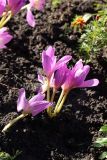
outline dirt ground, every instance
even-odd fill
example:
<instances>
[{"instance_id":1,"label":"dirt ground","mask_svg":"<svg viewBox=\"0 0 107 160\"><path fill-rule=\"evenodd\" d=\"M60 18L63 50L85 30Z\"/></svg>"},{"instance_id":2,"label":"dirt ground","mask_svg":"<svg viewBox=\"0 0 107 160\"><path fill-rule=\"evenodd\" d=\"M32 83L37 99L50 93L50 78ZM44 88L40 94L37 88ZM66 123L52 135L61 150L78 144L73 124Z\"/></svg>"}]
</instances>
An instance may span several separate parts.
<instances>
[{"instance_id":1,"label":"dirt ground","mask_svg":"<svg viewBox=\"0 0 107 160\"><path fill-rule=\"evenodd\" d=\"M93 78L97 78L101 81L98 87L87 89L76 89L72 91L69 95L67 100L61 112L58 117L51 119L47 116L46 112L41 113L35 117L28 117L19 122L14 126L10 129L8 133L4 134L0 132L0 150L5 151L12 155L18 150L23 152L20 155L16 160L24 160L22 159L31 160L97 160L99 155L103 149L97 149L93 147L93 143L98 135L98 131L102 124L107 122L107 96L106 92L107 88L107 64L100 52L97 58L93 58L91 62L89 63L91 67L91 71L87 79ZM77 0L73 1L69 0L67 2L63 3L55 9L52 9L50 3L47 3L46 9L42 13L38 12L35 12L36 22L35 28L29 27L25 20L26 12L20 13L16 16L8 23L11 33L15 38L8 44L8 48L0 51L0 131L5 124L6 124L18 114L16 110L16 103L17 99L18 89L22 87L25 87L28 97L35 93L36 86L38 86L37 76L37 72L40 72L42 67L41 62L41 57L40 53L49 45L55 46L56 50L56 55L59 57L68 54L72 55L73 59L73 63L79 58L78 53L75 52L75 49L79 35L78 33L73 34L72 31L68 33L64 30L64 24L66 23L70 26L71 21L76 14L82 14L87 12L91 13L95 13L94 4L92 0L88 0L84 2Z\"/></svg>"}]
</instances>

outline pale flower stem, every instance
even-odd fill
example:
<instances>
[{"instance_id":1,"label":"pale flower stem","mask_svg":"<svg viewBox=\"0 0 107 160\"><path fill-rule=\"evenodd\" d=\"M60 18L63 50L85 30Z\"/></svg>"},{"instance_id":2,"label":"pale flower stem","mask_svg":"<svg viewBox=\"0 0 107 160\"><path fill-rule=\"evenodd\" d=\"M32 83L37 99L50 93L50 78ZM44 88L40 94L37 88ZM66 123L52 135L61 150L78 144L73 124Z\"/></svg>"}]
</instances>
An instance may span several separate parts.
<instances>
[{"instance_id":1,"label":"pale flower stem","mask_svg":"<svg viewBox=\"0 0 107 160\"><path fill-rule=\"evenodd\" d=\"M56 90L57 89L53 88L53 92L51 98L51 100L49 101L53 102L54 101L55 93L56 95ZM52 118L52 110L51 105L50 107L48 107L47 112L50 118L51 116Z\"/></svg>"},{"instance_id":2,"label":"pale flower stem","mask_svg":"<svg viewBox=\"0 0 107 160\"><path fill-rule=\"evenodd\" d=\"M62 100L55 113L55 115L59 113L60 112L65 101L68 94L68 93L68 92L64 94L66 95L64 95Z\"/></svg>"},{"instance_id":3,"label":"pale flower stem","mask_svg":"<svg viewBox=\"0 0 107 160\"><path fill-rule=\"evenodd\" d=\"M11 127L18 121L21 119L22 119L28 115L29 114L23 114L22 112L22 114L12 120L3 128L2 132L5 132Z\"/></svg>"},{"instance_id":4,"label":"pale flower stem","mask_svg":"<svg viewBox=\"0 0 107 160\"><path fill-rule=\"evenodd\" d=\"M53 102L55 97L56 91L55 87L54 89L53 87L53 92L51 98L51 102Z\"/></svg>"},{"instance_id":5,"label":"pale flower stem","mask_svg":"<svg viewBox=\"0 0 107 160\"><path fill-rule=\"evenodd\" d=\"M1 25L5 20L7 15L6 11L5 13L2 17L0 21L0 28L2 28Z\"/></svg>"},{"instance_id":6,"label":"pale flower stem","mask_svg":"<svg viewBox=\"0 0 107 160\"><path fill-rule=\"evenodd\" d=\"M50 80L48 80L47 91L47 101L50 101ZM51 107L48 107L47 110L48 115L50 116L51 114Z\"/></svg>"},{"instance_id":7,"label":"pale flower stem","mask_svg":"<svg viewBox=\"0 0 107 160\"><path fill-rule=\"evenodd\" d=\"M5 20L1 22L3 23L0 23L0 28L2 28L11 18L12 17L12 13L10 13L6 19L3 19Z\"/></svg>"},{"instance_id":8,"label":"pale flower stem","mask_svg":"<svg viewBox=\"0 0 107 160\"><path fill-rule=\"evenodd\" d=\"M56 104L54 112L56 112L59 105L64 95L64 92L63 89L58 100L57 104Z\"/></svg>"},{"instance_id":9,"label":"pale flower stem","mask_svg":"<svg viewBox=\"0 0 107 160\"><path fill-rule=\"evenodd\" d=\"M50 101L50 81L48 79L47 91L47 101Z\"/></svg>"}]
</instances>

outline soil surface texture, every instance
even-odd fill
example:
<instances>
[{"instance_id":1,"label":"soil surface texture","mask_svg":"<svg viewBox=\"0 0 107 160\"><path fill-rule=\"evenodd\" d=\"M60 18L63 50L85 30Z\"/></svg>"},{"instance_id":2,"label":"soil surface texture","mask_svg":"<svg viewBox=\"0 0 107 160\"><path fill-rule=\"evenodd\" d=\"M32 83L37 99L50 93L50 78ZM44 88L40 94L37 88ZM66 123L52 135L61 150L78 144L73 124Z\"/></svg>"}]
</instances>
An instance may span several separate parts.
<instances>
[{"instance_id":1,"label":"soil surface texture","mask_svg":"<svg viewBox=\"0 0 107 160\"><path fill-rule=\"evenodd\" d=\"M41 71L42 67L41 60L41 51L50 45L54 46L56 49L56 54L58 58L68 54L72 55L73 59L70 65L75 63L79 59L79 55L75 52L75 48L77 45L77 41L79 37L79 33L73 33L72 30L66 33L64 26L66 24L70 26L71 21L75 16L76 14L95 13L96 11L94 7L94 1L90 0L85 1L77 0L68 0L55 8L52 8L51 4L47 3L46 7L43 12L35 12L36 26L33 28L29 27L26 21L26 11L21 12L17 15L7 24L10 30L10 32L14 37L12 41L8 44L8 48L0 51L0 150L8 153L14 155L17 150L21 151L21 154L15 159L20 160L90 160L98 160L98 157L103 150L104 149L97 149L93 147L93 143L99 135L98 131L102 124L107 123L107 92L106 94L107 86L107 63L101 54L96 58L93 58L89 65L92 67L87 79L94 78L98 78L100 82L99 86L87 89L76 89L71 91L66 101L60 114L56 118L52 119L48 117L46 111L34 117L27 117L20 121L15 125L6 133L1 133L1 131L8 122L19 114L16 109L17 104L18 90L23 86L26 90L27 96L28 98L34 94L37 86L39 85L37 78L37 73ZM96 1L97 2L103 2L101 1Z\"/></svg>"}]
</instances>

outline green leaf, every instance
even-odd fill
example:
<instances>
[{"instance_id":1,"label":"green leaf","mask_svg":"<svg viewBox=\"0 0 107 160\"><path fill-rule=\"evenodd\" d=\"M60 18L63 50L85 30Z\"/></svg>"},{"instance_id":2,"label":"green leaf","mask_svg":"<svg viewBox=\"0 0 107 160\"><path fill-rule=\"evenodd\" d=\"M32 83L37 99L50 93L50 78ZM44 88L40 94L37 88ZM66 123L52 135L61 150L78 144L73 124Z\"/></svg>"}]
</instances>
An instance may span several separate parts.
<instances>
[{"instance_id":1,"label":"green leaf","mask_svg":"<svg viewBox=\"0 0 107 160\"><path fill-rule=\"evenodd\" d=\"M97 147L107 146L107 138L98 138L95 142L94 146Z\"/></svg>"},{"instance_id":2,"label":"green leaf","mask_svg":"<svg viewBox=\"0 0 107 160\"><path fill-rule=\"evenodd\" d=\"M105 125L101 127L99 131L102 132L107 132L107 124L105 124Z\"/></svg>"},{"instance_id":3,"label":"green leaf","mask_svg":"<svg viewBox=\"0 0 107 160\"><path fill-rule=\"evenodd\" d=\"M87 22L92 16L92 14L88 13L86 13L83 17L84 21Z\"/></svg>"},{"instance_id":4,"label":"green leaf","mask_svg":"<svg viewBox=\"0 0 107 160\"><path fill-rule=\"evenodd\" d=\"M15 160L17 157L18 156L21 154L21 151L17 150L14 156L12 156L7 153L2 151L1 153L0 151L0 160Z\"/></svg>"},{"instance_id":5,"label":"green leaf","mask_svg":"<svg viewBox=\"0 0 107 160\"><path fill-rule=\"evenodd\" d=\"M11 160L11 158L9 154L5 152L0 152L0 160Z\"/></svg>"},{"instance_id":6,"label":"green leaf","mask_svg":"<svg viewBox=\"0 0 107 160\"><path fill-rule=\"evenodd\" d=\"M61 0L52 0L52 4L54 8L55 7L61 3L63 1Z\"/></svg>"},{"instance_id":7,"label":"green leaf","mask_svg":"<svg viewBox=\"0 0 107 160\"><path fill-rule=\"evenodd\" d=\"M107 158L107 152L103 152L99 157L100 160Z\"/></svg>"}]
</instances>

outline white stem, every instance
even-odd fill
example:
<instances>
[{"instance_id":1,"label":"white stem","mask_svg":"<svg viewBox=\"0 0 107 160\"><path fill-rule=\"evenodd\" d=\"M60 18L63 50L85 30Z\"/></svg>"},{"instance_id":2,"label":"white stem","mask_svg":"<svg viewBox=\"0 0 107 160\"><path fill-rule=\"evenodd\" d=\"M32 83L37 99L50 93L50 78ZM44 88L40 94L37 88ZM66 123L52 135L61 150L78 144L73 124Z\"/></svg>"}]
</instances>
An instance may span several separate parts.
<instances>
[{"instance_id":1,"label":"white stem","mask_svg":"<svg viewBox=\"0 0 107 160\"><path fill-rule=\"evenodd\" d=\"M2 132L5 132L18 121L21 119L22 119L28 115L29 114L22 114L12 120L3 128Z\"/></svg>"}]
</instances>

